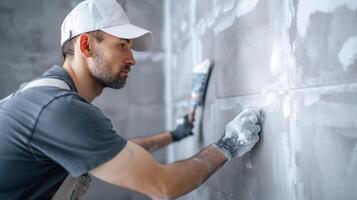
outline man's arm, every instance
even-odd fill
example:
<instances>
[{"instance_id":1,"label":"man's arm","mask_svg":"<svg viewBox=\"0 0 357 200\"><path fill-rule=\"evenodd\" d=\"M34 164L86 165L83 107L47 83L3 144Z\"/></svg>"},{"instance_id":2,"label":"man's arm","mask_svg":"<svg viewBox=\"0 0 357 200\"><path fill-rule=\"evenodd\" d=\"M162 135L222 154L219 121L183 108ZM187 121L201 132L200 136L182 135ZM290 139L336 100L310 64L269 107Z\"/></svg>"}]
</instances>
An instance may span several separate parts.
<instances>
[{"instance_id":1,"label":"man's arm","mask_svg":"<svg viewBox=\"0 0 357 200\"><path fill-rule=\"evenodd\" d=\"M129 141L122 151L115 157L111 160L90 171L92 175L110 183L133 190L140 192L154 199L172 199L178 197L191 191L197 187L205 181L229 159L244 155L247 152L258 142L260 129L261 115L259 110L247 109L241 113L227 125L224 135L217 143L205 148L195 156L189 159L180 161L167 165L163 165L155 161L148 152L139 146Z\"/></svg>"},{"instance_id":2,"label":"man's arm","mask_svg":"<svg viewBox=\"0 0 357 200\"><path fill-rule=\"evenodd\" d=\"M177 121L177 125L176 127L173 131L169 131L161 133L156 135L139 138L135 138L130 140L132 142L140 146L146 150L150 152L154 152L154 151L165 147L173 142L177 142L186 137L193 135L192 131L193 127L193 121L189 119L188 115L185 115L185 116L181 118Z\"/></svg>"},{"instance_id":3,"label":"man's arm","mask_svg":"<svg viewBox=\"0 0 357 200\"><path fill-rule=\"evenodd\" d=\"M125 147L116 157L104 164L90 171L90 174L107 182L142 193L153 199L173 199L191 191L207 180L207 178L223 165L227 158L217 146L212 145L204 149L195 156L189 159L176 162L171 164L165 165L160 164L153 159L149 153L139 146L129 141Z\"/></svg>"},{"instance_id":4,"label":"man's arm","mask_svg":"<svg viewBox=\"0 0 357 200\"><path fill-rule=\"evenodd\" d=\"M149 152L153 152L161 148L163 148L172 143L173 141L172 137L171 132L167 131L156 135L139 138L130 139L130 141L140 146Z\"/></svg>"}]
</instances>

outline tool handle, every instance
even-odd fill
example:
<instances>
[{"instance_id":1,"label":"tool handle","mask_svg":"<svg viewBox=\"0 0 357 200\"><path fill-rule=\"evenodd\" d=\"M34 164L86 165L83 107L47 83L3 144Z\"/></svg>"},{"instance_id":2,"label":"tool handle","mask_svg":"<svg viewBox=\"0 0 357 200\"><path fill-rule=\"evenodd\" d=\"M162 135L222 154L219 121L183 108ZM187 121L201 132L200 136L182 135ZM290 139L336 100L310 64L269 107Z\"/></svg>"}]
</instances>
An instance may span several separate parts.
<instances>
[{"instance_id":1,"label":"tool handle","mask_svg":"<svg viewBox=\"0 0 357 200\"><path fill-rule=\"evenodd\" d=\"M192 125L194 123L195 119L195 115L197 106L196 105L192 107L190 112L188 116L189 121Z\"/></svg>"}]
</instances>

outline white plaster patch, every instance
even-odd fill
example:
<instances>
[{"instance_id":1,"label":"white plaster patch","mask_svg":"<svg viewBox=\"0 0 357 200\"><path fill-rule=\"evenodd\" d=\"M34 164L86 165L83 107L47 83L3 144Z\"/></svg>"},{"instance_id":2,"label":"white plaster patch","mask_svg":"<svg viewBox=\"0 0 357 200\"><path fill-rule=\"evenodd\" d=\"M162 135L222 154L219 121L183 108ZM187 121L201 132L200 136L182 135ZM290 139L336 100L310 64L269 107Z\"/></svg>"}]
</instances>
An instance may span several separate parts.
<instances>
[{"instance_id":1,"label":"white plaster patch","mask_svg":"<svg viewBox=\"0 0 357 200\"><path fill-rule=\"evenodd\" d=\"M318 94L308 94L310 95L306 95L304 98L304 106L309 106L314 104L320 100L320 95Z\"/></svg>"},{"instance_id":2,"label":"white plaster patch","mask_svg":"<svg viewBox=\"0 0 357 200\"><path fill-rule=\"evenodd\" d=\"M339 52L338 56L339 60L342 65L342 66L345 71L348 71L349 69L357 58L357 36L349 38L345 43Z\"/></svg>"},{"instance_id":3,"label":"white plaster patch","mask_svg":"<svg viewBox=\"0 0 357 200\"><path fill-rule=\"evenodd\" d=\"M294 8L293 1L287 1L289 2L285 2L284 5L285 22L285 28L288 29L289 29L292 23L293 15L295 15L294 10L295 10Z\"/></svg>"},{"instance_id":4,"label":"white plaster patch","mask_svg":"<svg viewBox=\"0 0 357 200\"><path fill-rule=\"evenodd\" d=\"M222 12L228 12L234 8L235 4L235 0L224 0L226 1L217 0L216 2L215 0L215 5L219 5L217 4L221 5L221 8Z\"/></svg>"},{"instance_id":5,"label":"white plaster patch","mask_svg":"<svg viewBox=\"0 0 357 200\"><path fill-rule=\"evenodd\" d=\"M284 117L285 119L289 117L290 115L290 111L291 113L290 108L290 96L286 96L283 101L283 111Z\"/></svg>"},{"instance_id":6,"label":"white plaster patch","mask_svg":"<svg viewBox=\"0 0 357 200\"><path fill-rule=\"evenodd\" d=\"M301 183L301 176L300 169L301 171L299 164L297 160L297 157L301 150L301 140L299 136L301 131L299 128L297 120L299 115L299 106L296 102L292 106L292 108L293 112L291 113L290 122L289 120L290 125L290 129L288 138L289 140L289 151L290 158L289 163L288 184L290 197L288 198L294 200L300 199L304 199L303 191L304 185L302 181Z\"/></svg>"},{"instance_id":7,"label":"white plaster patch","mask_svg":"<svg viewBox=\"0 0 357 200\"><path fill-rule=\"evenodd\" d=\"M310 24L309 19L312 14L316 12L332 13L337 8L345 5L346 6L351 10L355 10L357 7L357 1L355 0L300 0L299 3L297 13L297 26L300 37L305 37L306 35L307 28L308 28Z\"/></svg>"},{"instance_id":8,"label":"white plaster patch","mask_svg":"<svg viewBox=\"0 0 357 200\"><path fill-rule=\"evenodd\" d=\"M265 96L264 98L264 102L262 102L261 106L260 104L260 108L266 112L266 113L273 112L277 109L277 106L280 106L280 100L278 96L273 92L262 92L261 94Z\"/></svg>"},{"instance_id":9,"label":"white plaster patch","mask_svg":"<svg viewBox=\"0 0 357 200\"><path fill-rule=\"evenodd\" d=\"M246 164L246 169L253 169L253 166L251 162L249 160Z\"/></svg>"},{"instance_id":10,"label":"white plaster patch","mask_svg":"<svg viewBox=\"0 0 357 200\"><path fill-rule=\"evenodd\" d=\"M282 69L282 62L281 64L282 58L282 54L280 46L275 42L273 46L272 55L271 54L270 64L270 68L272 75L277 75L281 73Z\"/></svg>"},{"instance_id":11,"label":"white plaster patch","mask_svg":"<svg viewBox=\"0 0 357 200\"><path fill-rule=\"evenodd\" d=\"M233 1L228 1L227 3L223 4L223 8L220 4L222 4L220 0L218 5L217 3L215 14L216 20L220 16L222 12L227 13L225 17L219 19L218 23L214 29L215 34L216 34L226 29L226 28L231 27L236 17L238 18L249 13L250 12L255 8L258 2L258 0L239 0L235 5ZM231 10L236 11L234 12L230 12ZM235 10L232 9L235 8Z\"/></svg>"},{"instance_id":12,"label":"white plaster patch","mask_svg":"<svg viewBox=\"0 0 357 200\"><path fill-rule=\"evenodd\" d=\"M188 27L187 22L184 21L184 23L183 21L180 28L182 32L186 32Z\"/></svg>"},{"instance_id":13,"label":"white plaster patch","mask_svg":"<svg viewBox=\"0 0 357 200\"><path fill-rule=\"evenodd\" d=\"M230 13L228 13L228 15L222 18L218 21L218 23L214 29L215 34L219 33L219 32L223 31L229 27L231 27L233 24L235 17L234 13L232 12Z\"/></svg>"},{"instance_id":14,"label":"white plaster patch","mask_svg":"<svg viewBox=\"0 0 357 200\"><path fill-rule=\"evenodd\" d=\"M284 132L282 133L281 134L281 140L277 140L275 145L273 149L273 157L272 161L273 169L273 178L274 184L276 184L281 187L285 190L289 190L289 186L288 184L292 178L290 177L291 175L289 170L288 172L289 166L289 161L291 158L290 152L289 148L288 133ZM292 198L287 198L290 199Z\"/></svg>"},{"instance_id":15,"label":"white plaster patch","mask_svg":"<svg viewBox=\"0 0 357 200\"><path fill-rule=\"evenodd\" d=\"M258 2L258 0L240 0L237 5L236 8L236 17L238 18L252 11L256 6Z\"/></svg>"}]
</instances>

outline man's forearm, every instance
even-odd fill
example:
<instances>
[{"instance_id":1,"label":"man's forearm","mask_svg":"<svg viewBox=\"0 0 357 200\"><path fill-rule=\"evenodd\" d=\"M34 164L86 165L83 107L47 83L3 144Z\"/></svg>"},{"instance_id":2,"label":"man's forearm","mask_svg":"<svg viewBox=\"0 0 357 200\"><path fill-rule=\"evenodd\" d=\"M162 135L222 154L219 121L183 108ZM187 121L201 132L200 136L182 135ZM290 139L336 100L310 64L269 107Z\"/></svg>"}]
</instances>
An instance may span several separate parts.
<instances>
[{"instance_id":1,"label":"man's forearm","mask_svg":"<svg viewBox=\"0 0 357 200\"><path fill-rule=\"evenodd\" d=\"M168 199L174 199L187 193L195 189L205 181L227 161L225 154L216 146L212 145L202 150L201 152L189 159L178 161L174 163L164 165L155 161L149 153L141 147L129 141L121 152L111 160L96 168L91 170L90 174L104 181L142 193L155 200Z\"/></svg>"},{"instance_id":2,"label":"man's forearm","mask_svg":"<svg viewBox=\"0 0 357 200\"><path fill-rule=\"evenodd\" d=\"M165 166L166 170L171 180L167 182L167 189L166 194L168 195L167 199L172 199L176 198L193 190L202 184L228 160L220 149L215 145L210 145L194 156L192 158L175 162Z\"/></svg>"},{"instance_id":3,"label":"man's forearm","mask_svg":"<svg viewBox=\"0 0 357 200\"><path fill-rule=\"evenodd\" d=\"M172 143L172 137L170 132L164 132L156 135L139 138L130 139L130 141L140 146L146 150L150 152L153 152L161 148L163 148Z\"/></svg>"}]
</instances>

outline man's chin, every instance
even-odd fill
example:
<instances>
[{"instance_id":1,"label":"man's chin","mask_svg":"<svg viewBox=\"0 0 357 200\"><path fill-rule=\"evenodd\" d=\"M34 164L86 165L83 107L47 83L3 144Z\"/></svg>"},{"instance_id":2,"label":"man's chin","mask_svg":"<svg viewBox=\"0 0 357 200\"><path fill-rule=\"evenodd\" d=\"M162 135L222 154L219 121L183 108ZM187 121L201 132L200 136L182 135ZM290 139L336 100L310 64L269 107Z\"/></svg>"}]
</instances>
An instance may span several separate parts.
<instances>
[{"instance_id":1,"label":"man's chin","mask_svg":"<svg viewBox=\"0 0 357 200\"><path fill-rule=\"evenodd\" d=\"M123 89L121 88L125 87L126 83L126 79L121 79L111 82L108 83L108 82L104 84L105 86L106 87L114 89Z\"/></svg>"}]
</instances>

